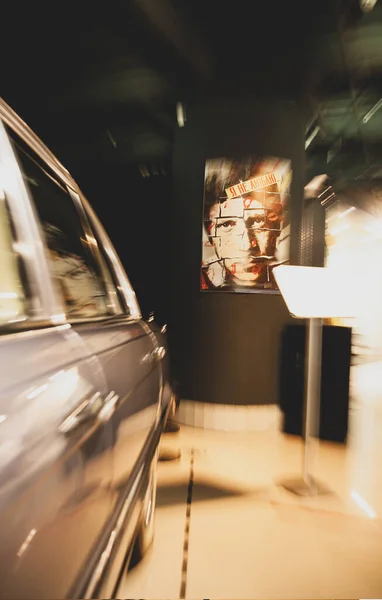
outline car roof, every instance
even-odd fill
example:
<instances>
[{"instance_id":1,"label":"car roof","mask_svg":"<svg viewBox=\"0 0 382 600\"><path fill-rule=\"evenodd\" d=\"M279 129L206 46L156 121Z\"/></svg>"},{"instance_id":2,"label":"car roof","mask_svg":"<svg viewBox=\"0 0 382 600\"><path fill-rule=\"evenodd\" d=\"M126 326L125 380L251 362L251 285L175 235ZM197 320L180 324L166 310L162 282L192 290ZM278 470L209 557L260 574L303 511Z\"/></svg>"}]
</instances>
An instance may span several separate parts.
<instances>
[{"instance_id":1,"label":"car roof","mask_svg":"<svg viewBox=\"0 0 382 600\"><path fill-rule=\"evenodd\" d=\"M78 186L68 171L33 131L17 114L1 97L0 99L0 118L34 150L57 175L70 187L75 191L79 191Z\"/></svg>"}]
</instances>

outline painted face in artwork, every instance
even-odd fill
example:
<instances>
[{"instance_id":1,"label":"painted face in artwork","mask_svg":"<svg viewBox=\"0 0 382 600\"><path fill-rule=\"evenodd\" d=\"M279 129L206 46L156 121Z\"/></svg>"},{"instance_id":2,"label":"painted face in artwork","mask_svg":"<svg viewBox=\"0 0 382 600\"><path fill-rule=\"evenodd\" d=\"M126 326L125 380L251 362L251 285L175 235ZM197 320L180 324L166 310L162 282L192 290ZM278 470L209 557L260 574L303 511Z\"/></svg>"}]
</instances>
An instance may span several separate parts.
<instances>
[{"instance_id":1,"label":"painted face in artwork","mask_svg":"<svg viewBox=\"0 0 382 600\"><path fill-rule=\"evenodd\" d=\"M281 230L282 206L278 194L262 192L262 198L260 194L243 197L228 199L222 203L217 203L211 206L209 213L209 220L206 225L208 235L219 262L223 262L227 273L236 285L249 287L266 282L269 276L268 271L268 264L275 257L277 240Z\"/></svg>"}]
</instances>

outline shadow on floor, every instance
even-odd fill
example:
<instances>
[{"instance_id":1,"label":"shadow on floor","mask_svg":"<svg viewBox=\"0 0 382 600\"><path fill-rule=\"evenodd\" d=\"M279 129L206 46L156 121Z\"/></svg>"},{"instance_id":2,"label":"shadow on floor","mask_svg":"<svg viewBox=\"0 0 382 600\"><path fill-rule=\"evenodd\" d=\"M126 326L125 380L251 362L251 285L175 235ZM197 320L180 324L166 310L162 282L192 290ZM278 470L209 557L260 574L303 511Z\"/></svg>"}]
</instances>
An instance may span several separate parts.
<instances>
[{"instance_id":1,"label":"shadow on floor","mask_svg":"<svg viewBox=\"0 0 382 600\"><path fill-rule=\"evenodd\" d=\"M213 483L198 483L193 486L192 499L193 503L197 502L222 499L232 497L242 497L249 494L256 500L256 495L262 498L269 490L262 488L247 490L234 489L227 486L217 485ZM174 483L172 484L159 484L157 490L157 507L186 503L188 492L188 486L185 484Z\"/></svg>"}]
</instances>

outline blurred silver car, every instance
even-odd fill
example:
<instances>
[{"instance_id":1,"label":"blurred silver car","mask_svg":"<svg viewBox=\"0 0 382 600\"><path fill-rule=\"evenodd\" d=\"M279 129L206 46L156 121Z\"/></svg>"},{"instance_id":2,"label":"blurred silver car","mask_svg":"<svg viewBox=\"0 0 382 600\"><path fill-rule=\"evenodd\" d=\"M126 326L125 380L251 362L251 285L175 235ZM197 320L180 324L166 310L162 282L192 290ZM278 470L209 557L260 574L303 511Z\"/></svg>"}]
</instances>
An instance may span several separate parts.
<instances>
[{"instance_id":1,"label":"blurred silver car","mask_svg":"<svg viewBox=\"0 0 382 600\"><path fill-rule=\"evenodd\" d=\"M91 207L68 172L4 101L0 101L0 598L105 598L113 596L122 572L126 569L132 556L140 558L152 542L156 491L156 467L159 440L174 401L169 382L165 335L152 323L144 322L133 290L109 239Z\"/></svg>"}]
</instances>

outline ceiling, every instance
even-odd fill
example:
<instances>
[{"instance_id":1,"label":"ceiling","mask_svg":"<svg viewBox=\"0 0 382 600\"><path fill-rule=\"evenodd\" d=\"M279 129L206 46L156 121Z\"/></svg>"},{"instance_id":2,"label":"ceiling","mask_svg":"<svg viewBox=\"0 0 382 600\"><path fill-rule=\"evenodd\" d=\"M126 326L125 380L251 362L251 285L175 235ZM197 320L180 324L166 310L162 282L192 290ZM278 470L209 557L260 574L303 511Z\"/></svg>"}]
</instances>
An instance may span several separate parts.
<instances>
[{"instance_id":1,"label":"ceiling","mask_svg":"<svg viewBox=\"0 0 382 600\"><path fill-rule=\"evenodd\" d=\"M307 177L320 172L352 177L375 170L379 159L382 134L382 109L364 124L362 120L382 96L382 1L367 15L360 10L358 0L242 1L226 3L214 0L114 0L100 4L67 0L56 13L51 2L25 3L21 10L17 3L10 3L2 20L10 25L2 30L2 54L7 57L2 66L2 95L31 125L68 166L104 164L145 167L149 172L165 172L170 161L174 128L176 124L176 103L211 91L243 89L243 93L266 93L309 102L311 119L307 127L307 140L315 133L307 150Z\"/></svg>"},{"instance_id":2,"label":"ceiling","mask_svg":"<svg viewBox=\"0 0 382 600\"><path fill-rule=\"evenodd\" d=\"M338 181L340 185L351 179L381 177L382 171L382 78L382 2L377 3L371 12L362 12L358 1L342 3L334 30L321 37L317 55L317 84L311 93L312 121L308 126L307 137L307 179L319 171L327 173Z\"/></svg>"}]
</instances>

